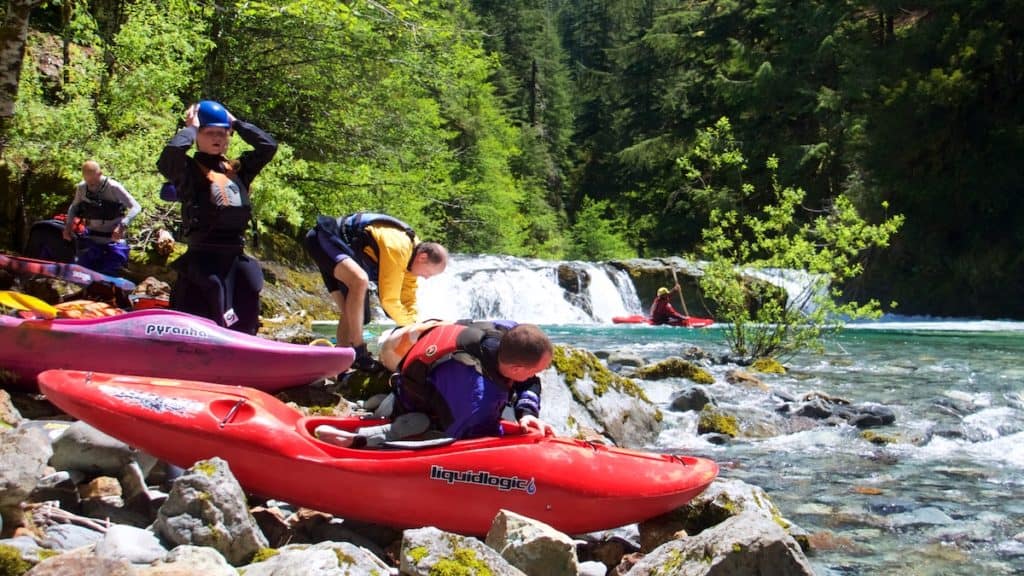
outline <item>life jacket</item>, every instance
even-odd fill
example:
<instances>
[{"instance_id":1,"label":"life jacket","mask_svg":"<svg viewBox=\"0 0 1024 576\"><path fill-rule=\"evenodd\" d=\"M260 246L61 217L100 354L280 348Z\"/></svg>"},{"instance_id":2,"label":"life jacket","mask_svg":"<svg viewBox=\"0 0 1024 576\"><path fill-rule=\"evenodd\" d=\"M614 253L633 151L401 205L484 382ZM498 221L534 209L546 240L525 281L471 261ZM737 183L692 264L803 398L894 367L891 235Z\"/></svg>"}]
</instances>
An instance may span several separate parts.
<instances>
[{"instance_id":1,"label":"life jacket","mask_svg":"<svg viewBox=\"0 0 1024 576\"><path fill-rule=\"evenodd\" d=\"M85 198L78 206L76 215L87 220L113 220L121 217L127 212L127 207L121 203L113 200L103 200L102 193L106 188L109 182L109 178L104 176L102 184L96 192L91 192L85 184Z\"/></svg>"},{"instance_id":2,"label":"life jacket","mask_svg":"<svg viewBox=\"0 0 1024 576\"><path fill-rule=\"evenodd\" d=\"M195 161L198 171L209 185L208 189L200 183L192 186L187 191L177 190L182 196L182 211L183 235L189 238L189 244L240 244L246 230L252 222L252 209L248 188L237 175L235 167L222 157L219 162L220 171L211 169L198 160Z\"/></svg>"},{"instance_id":3,"label":"life jacket","mask_svg":"<svg viewBox=\"0 0 1024 576\"><path fill-rule=\"evenodd\" d=\"M445 361L454 360L472 367L491 381L511 388L512 382L500 374L497 367L496 349L492 351L484 347L485 341L491 338L498 339L512 326L493 322L438 324L422 334L402 360L398 369L400 376L398 394L401 404L411 410L427 412L443 430L452 420L448 403L430 382L429 377L434 367Z\"/></svg>"},{"instance_id":4,"label":"life jacket","mask_svg":"<svg viewBox=\"0 0 1024 576\"><path fill-rule=\"evenodd\" d=\"M368 273L371 280L377 281L379 272L380 250L374 237L365 229L371 225L385 224L401 229L406 233L414 246L416 242L416 235L412 228L404 222L389 215L377 213L360 212L339 219L337 223L338 235L355 253L362 266ZM373 254L373 261L367 261L366 248L370 248Z\"/></svg>"}]
</instances>

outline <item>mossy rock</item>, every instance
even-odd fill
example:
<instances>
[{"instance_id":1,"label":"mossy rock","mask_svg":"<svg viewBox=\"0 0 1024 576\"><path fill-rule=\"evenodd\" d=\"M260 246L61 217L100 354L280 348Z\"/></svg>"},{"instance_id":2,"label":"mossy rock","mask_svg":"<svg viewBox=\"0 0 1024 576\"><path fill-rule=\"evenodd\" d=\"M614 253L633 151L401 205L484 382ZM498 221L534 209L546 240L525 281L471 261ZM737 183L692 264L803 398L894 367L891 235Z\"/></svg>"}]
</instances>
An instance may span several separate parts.
<instances>
[{"instance_id":1,"label":"mossy rock","mask_svg":"<svg viewBox=\"0 0 1024 576\"><path fill-rule=\"evenodd\" d=\"M736 417L708 404L701 411L699 416L698 431L699 434L713 433L719 433L732 437L736 437L739 433L739 423Z\"/></svg>"},{"instance_id":2,"label":"mossy rock","mask_svg":"<svg viewBox=\"0 0 1024 576\"><path fill-rule=\"evenodd\" d=\"M19 550L13 546L0 544L0 576L20 576L29 570L33 565L22 558Z\"/></svg>"},{"instance_id":3,"label":"mossy rock","mask_svg":"<svg viewBox=\"0 0 1024 576\"><path fill-rule=\"evenodd\" d=\"M869 430L865 430L860 433L861 438L875 445L885 445L897 443L899 441L896 437Z\"/></svg>"},{"instance_id":4,"label":"mossy rock","mask_svg":"<svg viewBox=\"0 0 1024 576\"><path fill-rule=\"evenodd\" d=\"M707 370L693 363L678 357L671 357L660 362L638 369L635 373L636 377L647 380L659 380L667 378L685 378L700 384L714 384L714 378Z\"/></svg>"},{"instance_id":5,"label":"mossy rock","mask_svg":"<svg viewBox=\"0 0 1024 576\"><path fill-rule=\"evenodd\" d=\"M453 552L452 556L440 559L430 569L431 576L487 576L493 574L487 563L481 560L475 551L469 548L456 548Z\"/></svg>"},{"instance_id":6,"label":"mossy rock","mask_svg":"<svg viewBox=\"0 0 1024 576\"><path fill-rule=\"evenodd\" d=\"M768 374L786 374L786 369L782 364L773 358L763 357L755 360L750 367L752 371Z\"/></svg>"},{"instance_id":7,"label":"mossy rock","mask_svg":"<svg viewBox=\"0 0 1024 576\"><path fill-rule=\"evenodd\" d=\"M608 370L597 356L586 350L560 345L556 345L554 351L552 364L568 385L575 395L575 382L588 377L594 382L594 394L601 397L610 388L650 403L649 399L642 388L634 381ZM585 399L576 398L580 402L585 403Z\"/></svg>"}]
</instances>

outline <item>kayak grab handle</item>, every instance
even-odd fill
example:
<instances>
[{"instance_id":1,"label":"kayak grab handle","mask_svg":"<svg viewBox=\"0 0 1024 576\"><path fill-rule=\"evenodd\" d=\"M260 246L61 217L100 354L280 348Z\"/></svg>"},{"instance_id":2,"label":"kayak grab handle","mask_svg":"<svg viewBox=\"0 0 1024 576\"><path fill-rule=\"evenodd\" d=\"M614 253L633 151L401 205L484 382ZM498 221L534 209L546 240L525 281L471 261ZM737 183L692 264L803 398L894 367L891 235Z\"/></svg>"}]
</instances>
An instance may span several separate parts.
<instances>
[{"instance_id":1,"label":"kayak grab handle","mask_svg":"<svg viewBox=\"0 0 1024 576\"><path fill-rule=\"evenodd\" d=\"M238 411L247 400L243 398L238 400L219 422L219 428L222 428L234 418Z\"/></svg>"}]
</instances>

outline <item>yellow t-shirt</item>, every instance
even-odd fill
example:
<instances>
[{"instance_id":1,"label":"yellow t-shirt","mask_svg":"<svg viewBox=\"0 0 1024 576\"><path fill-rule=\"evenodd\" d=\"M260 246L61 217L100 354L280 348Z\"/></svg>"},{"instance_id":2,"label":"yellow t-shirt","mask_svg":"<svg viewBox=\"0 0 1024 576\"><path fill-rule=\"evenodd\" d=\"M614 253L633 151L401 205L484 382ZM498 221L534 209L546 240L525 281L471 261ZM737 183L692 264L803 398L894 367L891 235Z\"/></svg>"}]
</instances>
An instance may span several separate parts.
<instances>
[{"instance_id":1,"label":"yellow t-shirt","mask_svg":"<svg viewBox=\"0 0 1024 576\"><path fill-rule=\"evenodd\" d=\"M385 224L372 224L366 227L366 231L375 239L379 250L378 271L378 292L382 307L385 313L401 327L416 322L418 313L416 307L417 285L417 277L407 269L411 259L415 245L404 230ZM364 251L372 260L376 256L368 246Z\"/></svg>"}]
</instances>

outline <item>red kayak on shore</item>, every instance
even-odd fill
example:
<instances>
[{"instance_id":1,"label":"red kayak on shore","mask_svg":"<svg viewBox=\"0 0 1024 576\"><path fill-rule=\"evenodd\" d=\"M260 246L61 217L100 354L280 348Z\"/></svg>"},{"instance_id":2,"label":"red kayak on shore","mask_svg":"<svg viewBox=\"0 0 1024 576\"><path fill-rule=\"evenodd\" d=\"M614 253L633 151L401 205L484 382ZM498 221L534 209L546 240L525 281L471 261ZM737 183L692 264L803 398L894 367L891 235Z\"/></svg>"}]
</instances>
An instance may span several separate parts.
<instances>
[{"instance_id":1,"label":"red kayak on shore","mask_svg":"<svg viewBox=\"0 0 1024 576\"><path fill-rule=\"evenodd\" d=\"M322 423L348 430L383 422L352 417L306 416L270 395L248 388L230 388L215 384L51 369L39 375L41 391L59 408L108 434L157 457L182 467L216 456L226 460L242 487L253 493L349 518L402 528L428 526L471 535L486 534L498 510L507 509L547 523L565 533L578 534L630 524L676 509L706 488L717 475L718 466L708 459L628 450L525 430L514 423L503 423L505 436L456 441L443 445L411 449L408 444L381 448L343 448L319 440L311 433Z\"/></svg>"},{"instance_id":2,"label":"red kayak on shore","mask_svg":"<svg viewBox=\"0 0 1024 576\"><path fill-rule=\"evenodd\" d=\"M714 324L714 320L709 318L704 318L688 316L684 321L665 324L662 325L681 327L694 328L698 328L710 326ZM612 318L612 322L616 324L642 324L655 325L650 317L640 314L628 316L617 316Z\"/></svg>"},{"instance_id":3,"label":"red kayak on shore","mask_svg":"<svg viewBox=\"0 0 1024 576\"><path fill-rule=\"evenodd\" d=\"M223 328L207 319L176 311L151 309L102 318L84 319L26 319L0 315L0 372L7 372L2 384L13 383L22 388L35 389L35 378L41 371L54 368L113 371L126 374L210 380L224 384L249 386L269 391L310 384L320 378L335 376L349 367L354 359L354 351L347 347L306 346L275 341Z\"/></svg>"}]
</instances>

